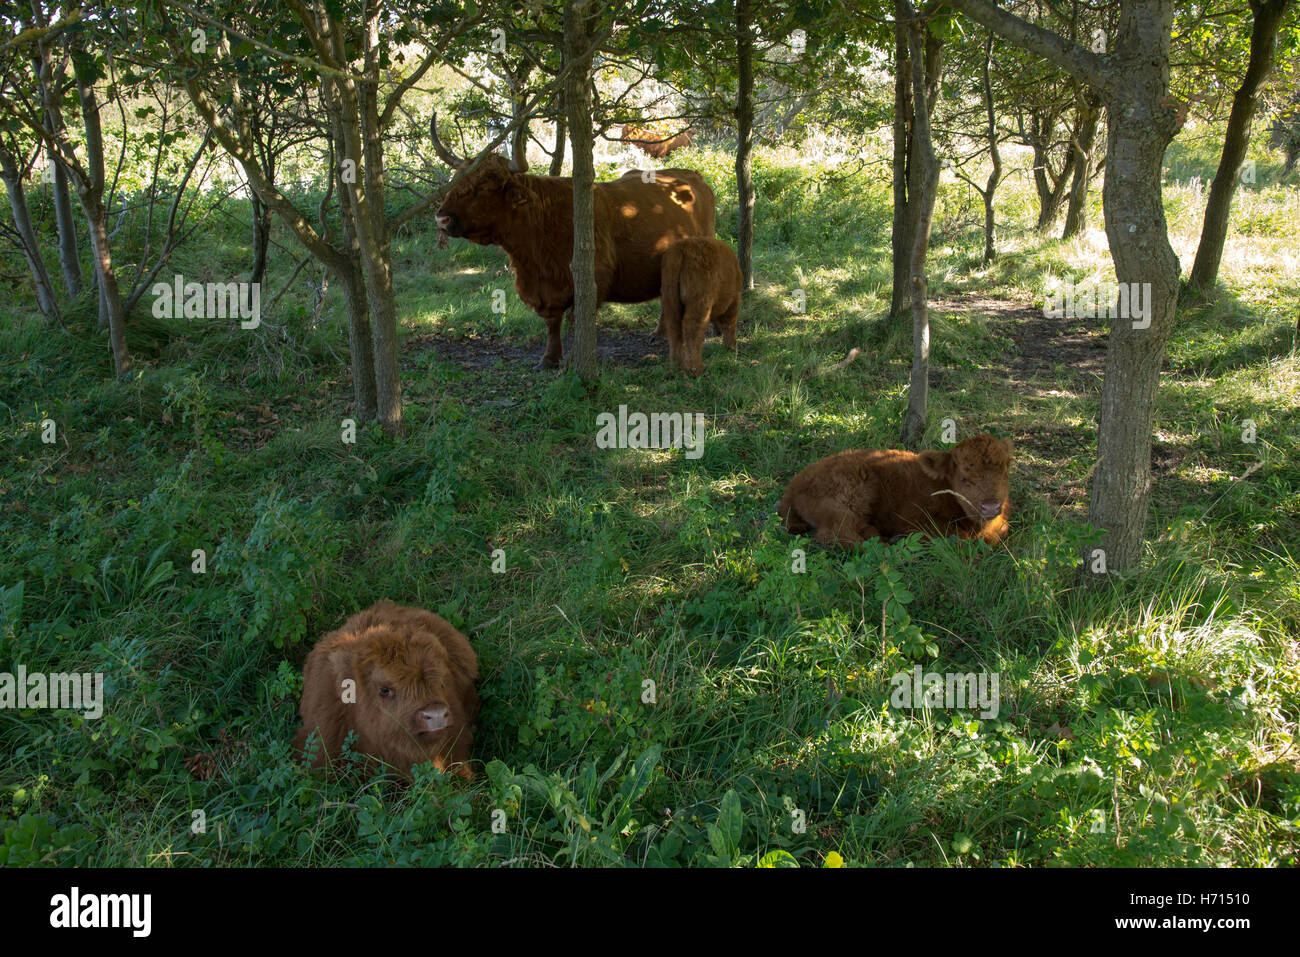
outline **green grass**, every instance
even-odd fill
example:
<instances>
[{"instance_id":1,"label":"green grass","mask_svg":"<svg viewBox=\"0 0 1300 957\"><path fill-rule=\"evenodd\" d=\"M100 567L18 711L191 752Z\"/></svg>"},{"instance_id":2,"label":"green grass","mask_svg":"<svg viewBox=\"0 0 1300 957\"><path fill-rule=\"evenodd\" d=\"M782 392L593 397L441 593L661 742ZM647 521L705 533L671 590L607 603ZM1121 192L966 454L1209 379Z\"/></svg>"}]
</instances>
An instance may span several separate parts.
<instances>
[{"instance_id":1,"label":"green grass","mask_svg":"<svg viewBox=\"0 0 1300 957\"><path fill-rule=\"evenodd\" d=\"M849 173L758 151L757 290L745 300L737 355L710 339L698 382L674 374L662 359L607 367L591 389L518 360L479 370L440 358L429 337L498 337L540 355L544 326L515 297L502 253L411 231L394 242L408 434L398 439L364 427L354 447L339 441L350 398L341 302L334 290L315 329L306 269L262 329L136 316L130 336L139 371L118 384L89 302L74 310L68 332L46 328L12 296L0 332L0 426L8 453L0 472L0 670L104 671L109 701L102 720L46 710L0 710L2 858L11 864L187 865L478 864L752 864L780 850L811 866L837 851L849 865L1265 865L1295 863L1300 809L1297 691L1300 365L1293 336L1300 270L1275 257L1300 231L1295 185L1244 191L1218 300L1184 305L1164 368L1148 553L1142 571L1099 591L1077 591L1072 566L1082 544L1100 381L1062 364L1050 381L1015 382L1008 370L1019 331L1009 308L1040 302L1053 277L1107 278L1098 188L1088 235L1067 245L1038 237L1024 178L1004 186L1001 257L982 268L970 194L946 179L937 210L932 290L943 302L978 305L934 313L934 381L928 445L939 445L940 421L1016 437L1013 532L1004 549L953 540L831 554L779 530L772 508L785 482L807 461L844 448L895 445L905 399L911 332L883 320L889 292L889 182L871 167ZM480 776L473 785L424 769L410 788L358 771L313 778L290 761L301 662L314 638L380 597L433 608L469 634L481 658ZM706 414L706 454L596 449L596 415L619 408ZM997 672L1000 714L890 709L890 676L919 664L935 672ZM242 207L180 253L176 272L230 279L248 267ZM694 148L673 161L700 169L718 189L720 235L732 240L736 204L728 154ZM1200 221L1194 197L1171 185L1169 219L1187 268ZM654 304L604 309L602 335L650 328ZM1205 157L1173 151L1170 177L1204 174ZM264 288L279 290L295 260L280 251ZM505 316L490 311L493 288L508 290ZM44 418L57 423L57 443L39 441ZM191 572L194 549L206 551L206 574ZM506 552L505 574L491 571L495 548Z\"/></svg>"}]
</instances>

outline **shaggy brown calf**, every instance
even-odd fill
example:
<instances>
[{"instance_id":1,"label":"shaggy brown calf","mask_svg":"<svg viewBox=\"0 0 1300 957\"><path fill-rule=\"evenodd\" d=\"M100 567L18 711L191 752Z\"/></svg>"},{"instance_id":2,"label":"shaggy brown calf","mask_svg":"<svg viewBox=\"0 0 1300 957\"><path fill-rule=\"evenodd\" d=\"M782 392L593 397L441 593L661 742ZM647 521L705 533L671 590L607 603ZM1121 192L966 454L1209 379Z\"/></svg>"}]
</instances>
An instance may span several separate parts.
<instances>
[{"instance_id":1,"label":"shaggy brown calf","mask_svg":"<svg viewBox=\"0 0 1300 957\"><path fill-rule=\"evenodd\" d=\"M392 766L408 778L413 764L430 761L440 769L459 764L456 773L470 780L474 776L468 764L479 700L474 686L478 675L477 658L465 636L441 617L429 611L381 601L348 619L342 627L324 636L309 654L304 667L304 688L300 712L304 724L293 741L295 750L302 753L312 732L316 732L312 766L324 766L339 755L350 730L358 733L352 748Z\"/></svg>"},{"instance_id":2,"label":"shaggy brown calf","mask_svg":"<svg viewBox=\"0 0 1300 957\"><path fill-rule=\"evenodd\" d=\"M670 361L697 375L702 371L702 348L706 327L711 321L721 333L727 348L735 348L738 316L743 279L736 255L726 243L712 238L692 237L679 240L669 247L663 258L661 290L661 325L668 340Z\"/></svg>"},{"instance_id":3,"label":"shaggy brown calf","mask_svg":"<svg viewBox=\"0 0 1300 957\"><path fill-rule=\"evenodd\" d=\"M850 545L878 536L888 540L915 532L981 539L990 545L1002 541L1008 533L1010 441L983 434L966 439L951 450L915 453L895 450L853 450L826 457L806 467L791 480L778 504L778 512L792 533L814 532L815 539L826 544Z\"/></svg>"}]
</instances>

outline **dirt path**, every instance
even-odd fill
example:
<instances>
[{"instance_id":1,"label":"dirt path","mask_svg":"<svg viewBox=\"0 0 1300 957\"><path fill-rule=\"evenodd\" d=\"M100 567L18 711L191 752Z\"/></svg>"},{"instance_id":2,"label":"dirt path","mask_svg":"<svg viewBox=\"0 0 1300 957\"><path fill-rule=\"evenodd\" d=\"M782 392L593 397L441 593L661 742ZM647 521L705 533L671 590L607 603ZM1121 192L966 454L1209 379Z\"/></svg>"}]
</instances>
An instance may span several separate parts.
<instances>
[{"instance_id":1,"label":"dirt path","mask_svg":"<svg viewBox=\"0 0 1300 957\"><path fill-rule=\"evenodd\" d=\"M511 373L532 372L541 354L541 345L520 345L513 339L492 335L484 336L474 335L452 338L434 333L411 339L408 348L433 349L443 361L455 362L468 370L482 372L493 369L501 363L509 363ZM648 332L627 332L606 328L598 330L597 349L600 361L616 365L631 365L667 356L667 342L653 336ZM565 355L571 351L572 335L563 342Z\"/></svg>"},{"instance_id":2,"label":"dirt path","mask_svg":"<svg viewBox=\"0 0 1300 957\"><path fill-rule=\"evenodd\" d=\"M1029 303L966 295L961 300L936 300L933 305L936 310L958 314L980 314L993 317L1018 346L1018 353L1007 360L1008 381L1014 385L1040 387L1051 384L1060 384L1062 375L1095 378L1099 388L1105 361L1107 320L1044 317L1042 308Z\"/></svg>"}]
</instances>

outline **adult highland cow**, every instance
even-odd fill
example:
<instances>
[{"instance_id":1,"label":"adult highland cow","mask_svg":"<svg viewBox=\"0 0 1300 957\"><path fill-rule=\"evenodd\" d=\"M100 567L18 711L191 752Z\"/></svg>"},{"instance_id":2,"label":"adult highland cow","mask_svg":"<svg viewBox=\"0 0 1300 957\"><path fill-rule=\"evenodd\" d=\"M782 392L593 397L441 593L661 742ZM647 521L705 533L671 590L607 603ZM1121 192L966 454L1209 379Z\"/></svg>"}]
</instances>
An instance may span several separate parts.
<instances>
[{"instance_id":1,"label":"adult highland cow","mask_svg":"<svg viewBox=\"0 0 1300 957\"><path fill-rule=\"evenodd\" d=\"M434 218L441 233L482 245L497 245L507 252L519 297L545 320L549 338L538 368L557 368L562 357L561 319L573 303L574 291L570 265L573 243L571 178L528 175L525 160L511 161L491 153L449 191ZM633 170L616 180L595 185L595 268L598 302L643 303L660 297L662 255L674 241L690 236L713 236L716 204L714 193L697 172L685 169L662 169L651 174ZM432 142L442 160L458 170L468 164L440 142L435 116L431 123Z\"/></svg>"}]
</instances>

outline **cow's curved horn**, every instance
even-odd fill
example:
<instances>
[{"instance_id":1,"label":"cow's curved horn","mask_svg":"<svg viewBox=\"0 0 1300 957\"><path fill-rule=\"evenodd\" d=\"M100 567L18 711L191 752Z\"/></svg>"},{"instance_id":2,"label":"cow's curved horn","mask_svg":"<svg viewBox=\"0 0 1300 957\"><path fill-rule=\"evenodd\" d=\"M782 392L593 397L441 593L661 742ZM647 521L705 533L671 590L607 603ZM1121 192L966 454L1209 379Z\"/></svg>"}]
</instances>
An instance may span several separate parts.
<instances>
[{"instance_id":1,"label":"cow's curved horn","mask_svg":"<svg viewBox=\"0 0 1300 957\"><path fill-rule=\"evenodd\" d=\"M521 173L526 172L528 168L528 162L526 154L528 135L528 128L526 120L516 131L512 138L512 156L507 166L511 171Z\"/></svg>"},{"instance_id":2,"label":"cow's curved horn","mask_svg":"<svg viewBox=\"0 0 1300 957\"><path fill-rule=\"evenodd\" d=\"M431 138L435 151L442 161L456 170L465 165L465 160L456 156L442 141L438 133L436 111L434 111L431 118L430 130Z\"/></svg>"}]
</instances>

